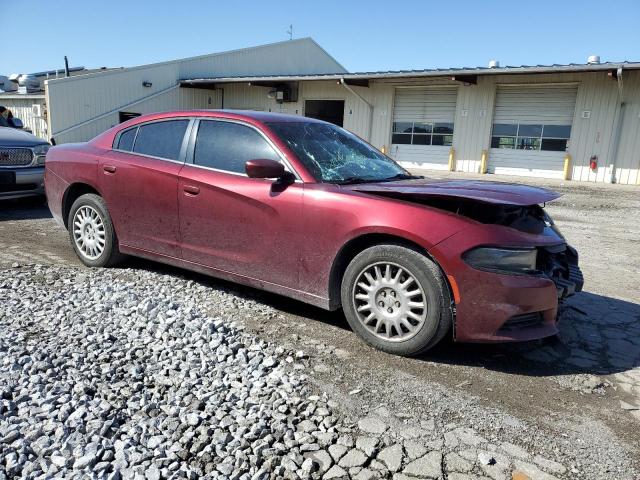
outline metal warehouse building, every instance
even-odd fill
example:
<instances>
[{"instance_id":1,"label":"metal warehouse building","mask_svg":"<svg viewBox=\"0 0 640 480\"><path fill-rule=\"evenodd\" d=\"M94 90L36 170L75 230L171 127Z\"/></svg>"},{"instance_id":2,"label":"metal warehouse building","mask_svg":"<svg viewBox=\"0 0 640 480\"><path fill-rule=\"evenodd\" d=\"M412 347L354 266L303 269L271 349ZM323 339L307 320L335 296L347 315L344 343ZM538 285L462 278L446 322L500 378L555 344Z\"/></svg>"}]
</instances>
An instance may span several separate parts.
<instances>
[{"instance_id":1,"label":"metal warehouse building","mask_svg":"<svg viewBox=\"0 0 640 480\"><path fill-rule=\"evenodd\" d=\"M58 143L87 140L115 124L136 115L156 111L197 108L231 108L282 112L320 118L344 126L408 167L572 179L572 180L640 184L640 63L600 63L596 57L586 64L473 68L383 72L350 73L309 38L163 63L46 81L49 131Z\"/></svg>"}]
</instances>

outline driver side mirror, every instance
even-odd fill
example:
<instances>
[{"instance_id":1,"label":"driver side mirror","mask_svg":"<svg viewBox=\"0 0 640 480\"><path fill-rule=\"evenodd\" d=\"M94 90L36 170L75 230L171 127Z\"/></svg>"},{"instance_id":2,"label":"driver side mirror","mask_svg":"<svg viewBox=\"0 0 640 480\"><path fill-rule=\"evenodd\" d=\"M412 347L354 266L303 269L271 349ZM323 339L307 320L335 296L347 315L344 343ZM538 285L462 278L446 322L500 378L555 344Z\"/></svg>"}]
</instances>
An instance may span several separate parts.
<instances>
[{"instance_id":1,"label":"driver side mirror","mask_svg":"<svg viewBox=\"0 0 640 480\"><path fill-rule=\"evenodd\" d=\"M21 119L14 117L11 120L12 123L14 128L19 129L23 129L24 127L24 125Z\"/></svg>"},{"instance_id":2,"label":"driver side mirror","mask_svg":"<svg viewBox=\"0 0 640 480\"><path fill-rule=\"evenodd\" d=\"M249 160L245 164L245 169L248 177L253 178L276 179L294 179L293 175L290 172L286 171L283 164L274 160L264 159Z\"/></svg>"}]
</instances>

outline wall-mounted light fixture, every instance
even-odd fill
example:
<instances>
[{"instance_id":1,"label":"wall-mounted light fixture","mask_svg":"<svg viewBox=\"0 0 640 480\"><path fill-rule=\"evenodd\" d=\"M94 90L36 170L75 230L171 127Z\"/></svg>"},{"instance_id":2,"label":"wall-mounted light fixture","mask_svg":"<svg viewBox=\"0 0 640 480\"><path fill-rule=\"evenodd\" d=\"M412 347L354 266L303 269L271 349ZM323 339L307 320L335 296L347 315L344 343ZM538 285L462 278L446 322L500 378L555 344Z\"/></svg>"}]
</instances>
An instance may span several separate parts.
<instances>
[{"instance_id":1,"label":"wall-mounted light fixture","mask_svg":"<svg viewBox=\"0 0 640 480\"><path fill-rule=\"evenodd\" d=\"M143 87L150 87L152 86L152 82L148 81L143 81L142 84Z\"/></svg>"}]
</instances>

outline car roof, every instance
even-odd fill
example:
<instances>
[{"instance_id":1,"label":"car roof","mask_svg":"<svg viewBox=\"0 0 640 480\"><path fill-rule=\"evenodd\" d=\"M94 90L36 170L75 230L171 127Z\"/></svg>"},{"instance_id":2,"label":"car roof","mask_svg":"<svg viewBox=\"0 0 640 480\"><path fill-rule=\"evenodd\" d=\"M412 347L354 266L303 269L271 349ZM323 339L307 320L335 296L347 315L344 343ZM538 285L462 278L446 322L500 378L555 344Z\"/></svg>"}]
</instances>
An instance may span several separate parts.
<instances>
[{"instance_id":1,"label":"car roof","mask_svg":"<svg viewBox=\"0 0 640 480\"><path fill-rule=\"evenodd\" d=\"M143 115L131 120L131 124L136 124L145 121L156 119L186 116L193 116L234 119L262 123L276 122L317 123L326 123L324 121L298 115L259 111L230 109L195 109L191 110L183 110L173 111Z\"/></svg>"}]
</instances>

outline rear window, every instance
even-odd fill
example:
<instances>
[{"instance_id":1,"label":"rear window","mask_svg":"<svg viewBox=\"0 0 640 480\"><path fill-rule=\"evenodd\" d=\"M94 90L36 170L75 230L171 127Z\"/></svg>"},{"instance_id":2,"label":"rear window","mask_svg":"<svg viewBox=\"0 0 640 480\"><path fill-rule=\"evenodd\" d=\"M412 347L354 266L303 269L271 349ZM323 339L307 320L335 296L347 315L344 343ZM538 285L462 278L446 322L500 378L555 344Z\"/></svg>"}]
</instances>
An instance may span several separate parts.
<instances>
[{"instance_id":1,"label":"rear window","mask_svg":"<svg viewBox=\"0 0 640 480\"><path fill-rule=\"evenodd\" d=\"M189 123L188 119L184 120L175 120L156 122L143 125L139 127L137 136L133 148L133 152L172 160L178 160L185 132Z\"/></svg>"},{"instance_id":2,"label":"rear window","mask_svg":"<svg viewBox=\"0 0 640 480\"><path fill-rule=\"evenodd\" d=\"M117 149L127 151L132 151L135 138L135 133L136 135L137 128L133 128L128 130L127 130L120 135L118 142Z\"/></svg>"}]
</instances>

